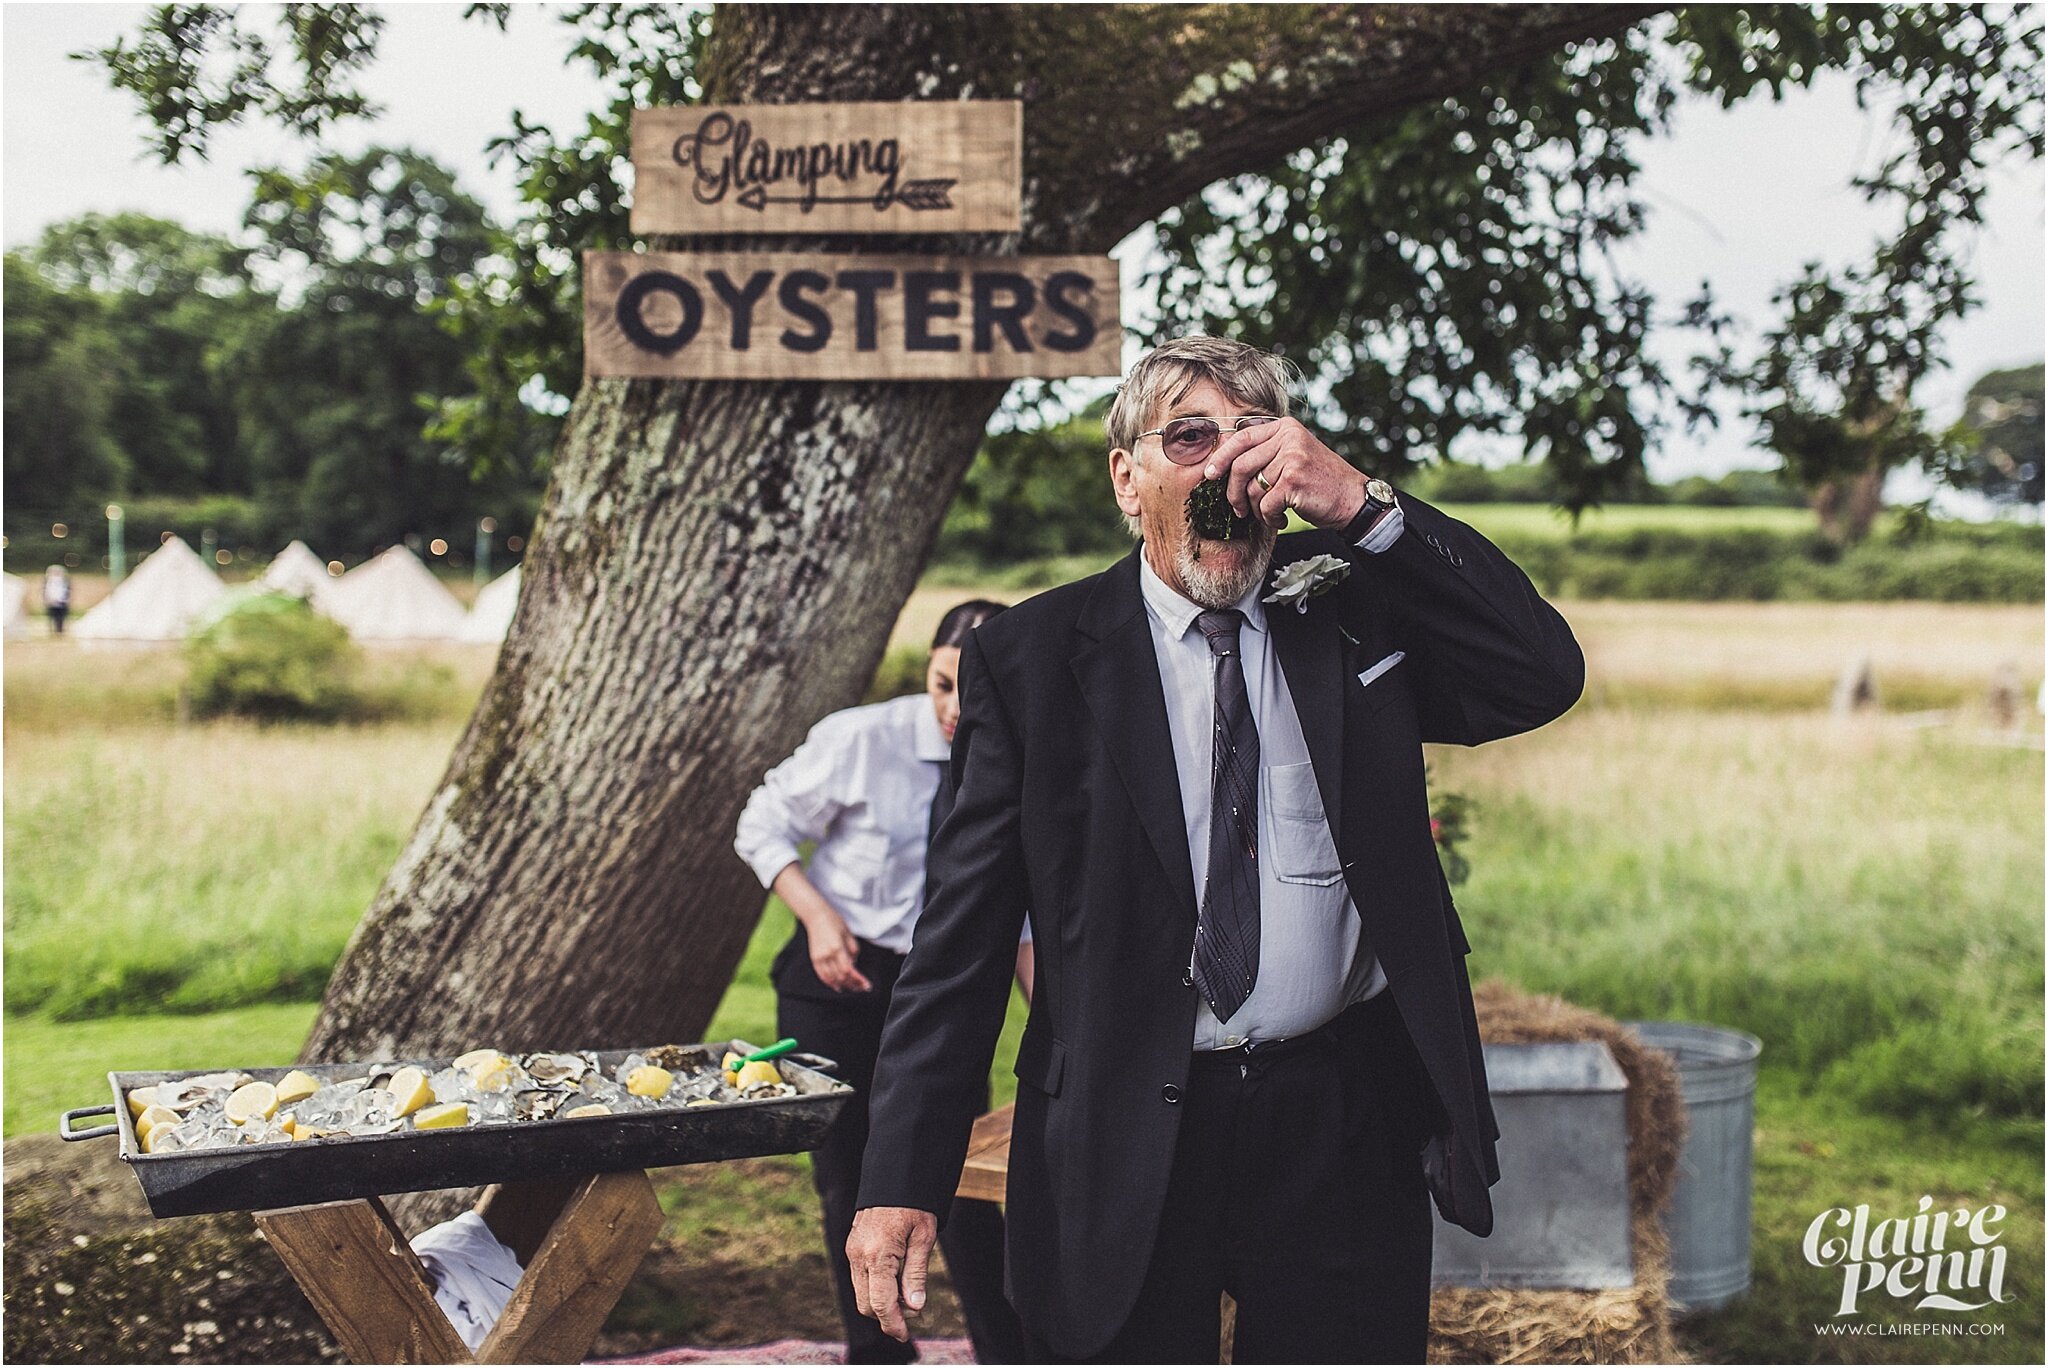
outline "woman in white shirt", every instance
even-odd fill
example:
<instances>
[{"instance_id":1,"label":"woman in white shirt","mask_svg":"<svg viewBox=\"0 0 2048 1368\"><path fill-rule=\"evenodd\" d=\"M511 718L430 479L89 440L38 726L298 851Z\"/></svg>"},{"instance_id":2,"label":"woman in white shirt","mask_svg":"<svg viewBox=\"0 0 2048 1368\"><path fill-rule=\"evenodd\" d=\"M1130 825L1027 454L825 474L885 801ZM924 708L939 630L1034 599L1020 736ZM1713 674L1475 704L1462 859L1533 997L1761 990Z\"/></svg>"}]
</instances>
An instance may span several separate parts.
<instances>
[{"instance_id":1,"label":"woman in white shirt","mask_svg":"<svg viewBox=\"0 0 2048 1368\"><path fill-rule=\"evenodd\" d=\"M759 878L791 908L799 925L771 967L778 1001L777 1032L839 1062L841 1075L857 1089L813 1157L813 1174L852 1363L906 1362L916 1358L915 1344L897 1343L857 1310L845 1248L852 1221L868 1127L868 1096L890 997L922 908L926 850L933 808L959 717L958 683L960 649L970 631L1004 605L977 600L952 608L939 625L928 663L926 693L844 710L820 720L794 754L768 772L741 814L734 846ZM1003 1291L1003 1226L1000 1208L991 1202L956 1201L942 1228L941 1247L980 1362L1022 1363L1025 1342ZM1032 964L1028 925L1018 953L1017 976L1028 998ZM807 869L798 856L802 841L816 843Z\"/></svg>"}]
</instances>

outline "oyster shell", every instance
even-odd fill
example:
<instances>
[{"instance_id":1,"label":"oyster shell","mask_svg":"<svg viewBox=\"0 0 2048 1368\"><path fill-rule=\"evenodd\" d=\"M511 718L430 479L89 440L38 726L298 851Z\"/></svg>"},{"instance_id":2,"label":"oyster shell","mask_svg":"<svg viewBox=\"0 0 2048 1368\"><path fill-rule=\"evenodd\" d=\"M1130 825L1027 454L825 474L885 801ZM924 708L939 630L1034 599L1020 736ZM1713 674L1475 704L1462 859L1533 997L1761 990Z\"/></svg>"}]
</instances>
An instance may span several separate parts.
<instances>
[{"instance_id":1,"label":"oyster shell","mask_svg":"<svg viewBox=\"0 0 2048 1368\"><path fill-rule=\"evenodd\" d=\"M512 1119L519 1121L537 1121L550 1119L556 1115L566 1100L573 1096L581 1100L581 1095L559 1090L544 1088L533 1088L519 1091L513 1098Z\"/></svg>"},{"instance_id":2,"label":"oyster shell","mask_svg":"<svg viewBox=\"0 0 2048 1368\"><path fill-rule=\"evenodd\" d=\"M522 1067L535 1083L544 1086L560 1084L574 1085L597 1068L595 1061L587 1056L576 1053L536 1053L524 1057L521 1061Z\"/></svg>"},{"instance_id":3,"label":"oyster shell","mask_svg":"<svg viewBox=\"0 0 2048 1368\"><path fill-rule=\"evenodd\" d=\"M713 1069L717 1062L714 1052L703 1048L690 1048L672 1044L650 1049L645 1055L646 1062L666 1069L679 1076L702 1070Z\"/></svg>"}]
</instances>

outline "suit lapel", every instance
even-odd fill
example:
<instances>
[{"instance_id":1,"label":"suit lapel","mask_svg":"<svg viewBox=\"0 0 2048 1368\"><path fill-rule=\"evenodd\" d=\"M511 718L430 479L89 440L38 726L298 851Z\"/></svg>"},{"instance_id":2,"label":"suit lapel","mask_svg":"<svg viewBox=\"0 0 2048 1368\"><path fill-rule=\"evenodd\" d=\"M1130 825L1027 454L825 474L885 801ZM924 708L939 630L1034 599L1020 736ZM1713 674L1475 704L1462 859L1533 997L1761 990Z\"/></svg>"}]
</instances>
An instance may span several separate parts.
<instances>
[{"instance_id":1,"label":"suit lapel","mask_svg":"<svg viewBox=\"0 0 2048 1368\"><path fill-rule=\"evenodd\" d=\"M1142 825L1192 924L1198 912L1178 777L1157 658L1138 582L1138 550L1103 574L1076 624L1083 638L1071 660L1072 670L1114 766L1128 792Z\"/></svg>"},{"instance_id":2,"label":"suit lapel","mask_svg":"<svg viewBox=\"0 0 2048 1368\"><path fill-rule=\"evenodd\" d=\"M1269 605L1265 619L1300 723L1333 839L1342 841L1342 805L1344 740L1343 655L1334 609L1313 602L1305 614L1287 606Z\"/></svg>"}]
</instances>

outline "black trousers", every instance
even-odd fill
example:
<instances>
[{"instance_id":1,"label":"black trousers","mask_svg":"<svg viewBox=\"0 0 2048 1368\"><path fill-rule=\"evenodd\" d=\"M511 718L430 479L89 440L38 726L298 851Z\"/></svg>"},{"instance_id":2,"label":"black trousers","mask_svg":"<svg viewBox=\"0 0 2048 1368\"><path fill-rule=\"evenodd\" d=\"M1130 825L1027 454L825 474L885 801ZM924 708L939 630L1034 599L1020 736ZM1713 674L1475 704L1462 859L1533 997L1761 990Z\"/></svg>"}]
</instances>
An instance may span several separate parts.
<instances>
[{"instance_id":1,"label":"black trousers","mask_svg":"<svg viewBox=\"0 0 2048 1368\"><path fill-rule=\"evenodd\" d=\"M1085 1360L1065 1359L1026 1328L1031 1362L1216 1363L1222 1291L1237 1302L1234 1363L1422 1363L1427 1342L1432 1236L1431 1207L1417 1154L1427 1128L1428 1083L1389 994L1382 992L1313 1034L1254 1050L1203 1052L1192 1063L1165 1207L1139 1298L1124 1328L1101 1352Z\"/></svg>"},{"instance_id":2,"label":"black trousers","mask_svg":"<svg viewBox=\"0 0 2048 1368\"><path fill-rule=\"evenodd\" d=\"M837 1060L841 1076L856 1089L813 1157L813 1178L820 1199L825 1239L847 1339L849 1363L902 1363L916 1359L915 1345L899 1343L882 1333L876 1321L858 1313L845 1246L852 1227L869 1121L868 1105L884 1019L904 957L863 941L856 965L873 986L870 992L835 993L817 978L810 960L806 933L800 928L779 954L770 973L778 992L778 1035L796 1037L802 1049ZM964 1314L978 1363L1024 1363L1024 1334L1004 1291L1005 1228L1000 1206L989 1202L956 1200L942 1222L939 1245Z\"/></svg>"}]
</instances>

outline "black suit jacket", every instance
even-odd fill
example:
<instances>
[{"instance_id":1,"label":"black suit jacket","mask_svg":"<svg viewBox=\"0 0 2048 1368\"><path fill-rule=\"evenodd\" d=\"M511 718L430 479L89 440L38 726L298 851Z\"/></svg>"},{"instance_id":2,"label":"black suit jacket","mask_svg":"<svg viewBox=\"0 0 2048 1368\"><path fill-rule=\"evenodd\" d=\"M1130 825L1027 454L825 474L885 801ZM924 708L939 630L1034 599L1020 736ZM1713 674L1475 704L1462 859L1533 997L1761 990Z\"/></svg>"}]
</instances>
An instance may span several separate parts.
<instances>
[{"instance_id":1,"label":"black suit jacket","mask_svg":"<svg viewBox=\"0 0 2048 1368\"><path fill-rule=\"evenodd\" d=\"M962 650L962 709L950 763L956 795L929 849L926 902L885 1026L859 1203L947 1211L1005 1011L1019 924L1028 907L1034 922L1038 981L1016 1067L1019 1082L1008 1181L1011 1293L1024 1322L1066 1354L1089 1355L1109 1341L1133 1306L1163 1208L1199 997L1184 981L1198 910L1164 696L1133 553L1104 573L1045 592L982 624ZM1325 530L1282 535L1274 565L1321 553L1344 556L1353 567L1345 582L1301 612L1269 605L1272 642L1294 701L1349 889L1436 1094L1419 1163L1446 1218L1487 1235L1496 1137L1464 960L1469 949L1431 840L1422 741L1475 744L1531 729L1566 712L1583 690L1583 657L1566 623L1507 558L1471 528L1404 494L1405 532L1387 552L1369 556ZM1404 659L1365 687L1356 676L1398 649Z\"/></svg>"}]
</instances>

